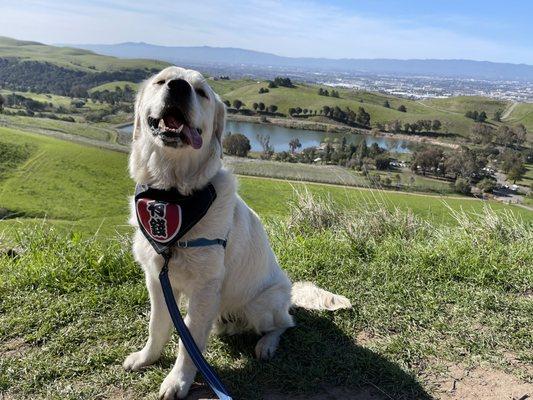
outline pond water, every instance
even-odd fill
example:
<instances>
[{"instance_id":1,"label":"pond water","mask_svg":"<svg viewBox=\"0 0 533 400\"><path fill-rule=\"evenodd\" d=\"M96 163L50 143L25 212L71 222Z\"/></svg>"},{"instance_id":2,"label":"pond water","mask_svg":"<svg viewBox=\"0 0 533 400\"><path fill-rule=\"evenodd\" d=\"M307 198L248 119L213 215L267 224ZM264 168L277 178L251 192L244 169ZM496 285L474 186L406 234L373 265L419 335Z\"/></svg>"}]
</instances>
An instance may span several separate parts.
<instances>
[{"instance_id":1,"label":"pond water","mask_svg":"<svg viewBox=\"0 0 533 400\"><path fill-rule=\"evenodd\" d=\"M240 133L246 136L250 140L252 151L263 151L257 135L270 136L270 143L276 152L285 151L289 150L289 141L294 138L298 138L302 146L299 150L309 147L318 146L325 141L335 142L341 141L344 136L349 144L360 144L364 139L369 147L374 143L393 152L406 153L410 152L408 146L410 142L401 140L382 137L376 137L367 135L355 134L329 133L319 131L295 129L291 129L270 124L261 124L248 122L234 121L227 121L226 126L226 133ZM132 126L130 125L119 129L124 132L132 133Z\"/></svg>"}]
</instances>

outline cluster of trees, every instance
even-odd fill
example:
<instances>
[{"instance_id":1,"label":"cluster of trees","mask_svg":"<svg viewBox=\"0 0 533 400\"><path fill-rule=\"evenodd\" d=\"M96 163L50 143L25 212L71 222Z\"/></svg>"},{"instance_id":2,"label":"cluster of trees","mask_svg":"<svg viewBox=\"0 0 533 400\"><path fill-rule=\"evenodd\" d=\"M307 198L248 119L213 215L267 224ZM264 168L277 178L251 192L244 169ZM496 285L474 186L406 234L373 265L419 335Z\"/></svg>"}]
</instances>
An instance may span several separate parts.
<instances>
[{"instance_id":1,"label":"cluster of trees","mask_svg":"<svg viewBox=\"0 0 533 400\"><path fill-rule=\"evenodd\" d=\"M365 127L366 128L370 127L371 117L369 113L367 113L363 107L359 107L357 113L349 108L348 107L344 110L337 106L332 107L328 106L324 106L321 111L322 114L334 120L348 124L348 125Z\"/></svg>"},{"instance_id":2,"label":"cluster of trees","mask_svg":"<svg viewBox=\"0 0 533 400\"><path fill-rule=\"evenodd\" d=\"M450 152L445 152L440 148L434 146L422 147L413 152L411 158L411 169L415 174L430 175L451 179L455 188L459 193L469 194L471 189L471 185L476 183L484 179L491 179L490 175L485 168L488 162L487 155L482 152L464 146L457 150Z\"/></svg>"},{"instance_id":3,"label":"cluster of trees","mask_svg":"<svg viewBox=\"0 0 533 400\"><path fill-rule=\"evenodd\" d=\"M338 91L332 89L330 93L327 89L318 88L318 95L329 97L330 96L334 98L339 98L340 96Z\"/></svg>"},{"instance_id":4,"label":"cluster of trees","mask_svg":"<svg viewBox=\"0 0 533 400\"><path fill-rule=\"evenodd\" d=\"M267 113L272 114L276 114L278 110L278 106L273 104L271 105L267 105L262 102L255 103L255 101L252 105L252 109L256 112L262 114ZM240 99L236 99L231 102L228 100L223 101L228 108L232 108L236 110L245 110L246 104L239 100Z\"/></svg>"},{"instance_id":5,"label":"cluster of trees","mask_svg":"<svg viewBox=\"0 0 533 400\"><path fill-rule=\"evenodd\" d=\"M105 90L101 91L94 91L89 95L90 99L94 102L107 103L113 105L117 104L121 102L133 103L135 98L135 92L129 85L125 85L125 87L116 86L114 91Z\"/></svg>"},{"instance_id":6,"label":"cluster of trees","mask_svg":"<svg viewBox=\"0 0 533 400\"><path fill-rule=\"evenodd\" d=\"M385 124L376 124L378 129L393 133L418 134L423 132L426 133L434 133L439 131L442 127L442 122L437 119L433 120L418 120L415 122L407 122L403 123L399 120L395 120Z\"/></svg>"},{"instance_id":7,"label":"cluster of trees","mask_svg":"<svg viewBox=\"0 0 533 400\"><path fill-rule=\"evenodd\" d=\"M475 110L473 111L468 111L465 113L465 117L472 119L477 122L484 123L487 119L488 118L486 113L487 112L483 111L480 112Z\"/></svg>"},{"instance_id":8,"label":"cluster of trees","mask_svg":"<svg viewBox=\"0 0 533 400\"><path fill-rule=\"evenodd\" d=\"M299 116L300 114L307 115L317 115L317 110L313 110L305 108L302 109L301 107L292 107L287 111L289 111L289 115L294 116L292 115L297 115Z\"/></svg>"},{"instance_id":9,"label":"cluster of trees","mask_svg":"<svg viewBox=\"0 0 533 400\"><path fill-rule=\"evenodd\" d=\"M257 112L258 111L262 112L266 111L269 113L274 114L277 112L278 108L278 106L276 105L266 105L262 102L256 103L255 102L252 104L252 108Z\"/></svg>"},{"instance_id":10,"label":"cluster of trees","mask_svg":"<svg viewBox=\"0 0 533 400\"><path fill-rule=\"evenodd\" d=\"M269 89L267 88L261 87L258 92L259 94L268 93L269 91Z\"/></svg>"},{"instance_id":11,"label":"cluster of trees","mask_svg":"<svg viewBox=\"0 0 533 400\"><path fill-rule=\"evenodd\" d=\"M502 125L495 129L488 125L481 123L476 123L471 129L470 136L472 141L477 144L489 145L489 144L493 143L501 146L519 148L525 143L527 135L527 130L522 123L512 127L506 125Z\"/></svg>"},{"instance_id":12,"label":"cluster of trees","mask_svg":"<svg viewBox=\"0 0 533 400\"><path fill-rule=\"evenodd\" d=\"M53 109L53 104L51 103L42 102L20 95L13 93L11 93L4 98L0 99L0 110L2 107L2 105L12 108L24 108L29 111L38 112Z\"/></svg>"},{"instance_id":13,"label":"cluster of trees","mask_svg":"<svg viewBox=\"0 0 533 400\"><path fill-rule=\"evenodd\" d=\"M268 86L270 88L282 87L293 88L295 87L290 78L286 77L282 77L278 76L273 81L269 81Z\"/></svg>"},{"instance_id":14,"label":"cluster of trees","mask_svg":"<svg viewBox=\"0 0 533 400\"><path fill-rule=\"evenodd\" d=\"M134 69L98 72L89 72L65 68L46 62L23 60L12 58L0 58L0 86L13 90L22 91L30 91L38 93L50 93L67 96L84 98L88 96L87 89L105 83L119 80L137 82L141 81L157 71L153 69Z\"/></svg>"},{"instance_id":15,"label":"cluster of trees","mask_svg":"<svg viewBox=\"0 0 533 400\"><path fill-rule=\"evenodd\" d=\"M380 147L376 142L368 147L365 140L361 141L358 145L348 144L345 137L341 142L337 144L328 143L322 148L311 147L303 149L299 154L295 152L296 148L302 147L298 139L292 139L289 143L289 151L283 151L274 154L273 158L277 161L311 163L318 159L322 162L338 165L359 170L368 171L373 168L380 170L385 170L389 168L391 159L385 149Z\"/></svg>"},{"instance_id":16,"label":"cluster of trees","mask_svg":"<svg viewBox=\"0 0 533 400\"><path fill-rule=\"evenodd\" d=\"M527 171L524 162L524 156L520 152L509 149L505 149L500 156L499 159L501 166L502 171L507 175L507 179L511 180L514 183L522 178Z\"/></svg>"}]
</instances>

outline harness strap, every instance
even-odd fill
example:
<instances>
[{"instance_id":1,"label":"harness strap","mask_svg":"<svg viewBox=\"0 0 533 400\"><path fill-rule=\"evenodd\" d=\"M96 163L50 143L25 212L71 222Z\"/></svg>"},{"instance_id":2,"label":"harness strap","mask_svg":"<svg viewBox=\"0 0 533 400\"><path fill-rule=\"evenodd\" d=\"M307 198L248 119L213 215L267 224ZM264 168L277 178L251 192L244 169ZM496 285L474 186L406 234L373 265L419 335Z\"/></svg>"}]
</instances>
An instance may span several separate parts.
<instances>
[{"instance_id":1,"label":"harness strap","mask_svg":"<svg viewBox=\"0 0 533 400\"><path fill-rule=\"evenodd\" d=\"M227 242L227 240L223 239L217 239L197 238L199 239L195 239L187 241L180 241L175 244L176 247L180 248L197 247L201 247L215 245L220 245L226 248Z\"/></svg>"},{"instance_id":2,"label":"harness strap","mask_svg":"<svg viewBox=\"0 0 533 400\"><path fill-rule=\"evenodd\" d=\"M207 362L200 351L182 317L175 299L168 274L168 266L171 256L171 250L169 249L161 254L164 258L164 264L159 276L166 304L173 323L175 327L178 331L183 344L193 362L211 388L220 400L232 400L227 390L216 373ZM190 247L198 247L214 245L222 245L225 249L226 245L226 240L220 239L212 239L200 238L184 242L177 242L177 247L185 248Z\"/></svg>"}]
</instances>

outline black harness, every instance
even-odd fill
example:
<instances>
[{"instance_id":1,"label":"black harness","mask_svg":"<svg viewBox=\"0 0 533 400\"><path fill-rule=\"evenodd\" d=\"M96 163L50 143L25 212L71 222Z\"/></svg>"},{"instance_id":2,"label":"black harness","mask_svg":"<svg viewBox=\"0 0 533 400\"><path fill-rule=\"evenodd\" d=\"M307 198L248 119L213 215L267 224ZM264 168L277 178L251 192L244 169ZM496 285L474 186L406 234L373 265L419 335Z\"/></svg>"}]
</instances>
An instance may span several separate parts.
<instances>
[{"instance_id":1,"label":"black harness","mask_svg":"<svg viewBox=\"0 0 533 400\"><path fill-rule=\"evenodd\" d=\"M197 238L189 241L178 241L203 218L216 198L216 191L212 184L208 184L205 188L194 192L189 196L181 195L177 189L173 188L166 190L156 189L146 185L137 185L135 193L135 205L138 224L141 231L157 253L164 257L164 264L159 276L165 300L172 320L189 355L212 389L221 400L231 400L231 397L218 376L202 355L182 318L173 293L168 273L168 265L171 257L172 247L185 248L218 245L226 247L226 239Z\"/></svg>"}]
</instances>

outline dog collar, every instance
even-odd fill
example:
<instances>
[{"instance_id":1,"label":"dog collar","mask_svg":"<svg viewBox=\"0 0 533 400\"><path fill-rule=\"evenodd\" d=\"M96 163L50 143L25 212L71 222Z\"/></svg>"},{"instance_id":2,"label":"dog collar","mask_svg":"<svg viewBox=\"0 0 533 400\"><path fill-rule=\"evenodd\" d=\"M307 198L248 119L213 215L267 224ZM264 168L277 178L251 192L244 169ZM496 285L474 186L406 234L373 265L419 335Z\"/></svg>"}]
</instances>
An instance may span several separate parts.
<instances>
[{"instance_id":1,"label":"dog collar","mask_svg":"<svg viewBox=\"0 0 533 400\"><path fill-rule=\"evenodd\" d=\"M168 190L157 189L146 185L137 184L135 192L135 204L137 220L141 231L157 253L162 254L168 250L193 227L200 221L207 212L217 196L214 186L210 183L202 189L195 191L190 196L183 196L175 187ZM178 247L188 247L182 245L178 244Z\"/></svg>"}]
</instances>

